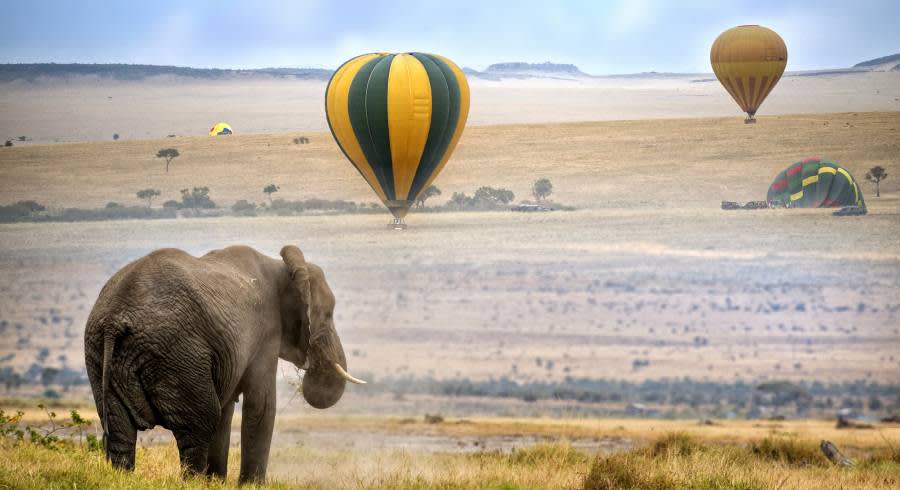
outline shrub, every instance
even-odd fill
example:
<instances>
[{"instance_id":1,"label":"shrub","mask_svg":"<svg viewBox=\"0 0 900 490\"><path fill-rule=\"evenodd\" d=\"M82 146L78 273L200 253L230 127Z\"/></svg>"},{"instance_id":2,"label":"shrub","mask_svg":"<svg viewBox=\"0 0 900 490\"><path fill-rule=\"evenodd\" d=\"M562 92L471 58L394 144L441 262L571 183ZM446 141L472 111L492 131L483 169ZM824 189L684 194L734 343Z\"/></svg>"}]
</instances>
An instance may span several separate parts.
<instances>
[{"instance_id":1,"label":"shrub","mask_svg":"<svg viewBox=\"0 0 900 490\"><path fill-rule=\"evenodd\" d=\"M29 201L20 201L14 204L5 206L0 206L0 222L7 222L25 221L32 217L36 213L46 211L45 207L34 201L27 200Z\"/></svg>"},{"instance_id":2,"label":"shrub","mask_svg":"<svg viewBox=\"0 0 900 490\"><path fill-rule=\"evenodd\" d=\"M171 209L176 210L181 209L182 205L179 201L173 200L168 200L163 203L162 206L165 209Z\"/></svg>"},{"instance_id":3,"label":"shrub","mask_svg":"<svg viewBox=\"0 0 900 490\"><path fill-rule=\"evenodd\" d=\"M232 210L235 215L240 216L256 216L256 211L257 207L255 203L251 203L245 200L239 200L232 206Z\"/></svg>"},{"instance_id":4,"label":"shrub","mask_svg":"<svg viewBox=\"0 0 900 490\"><path fill-rule=\"evenodd\" d=\"M199 209L212 209L216 207L215 202L210 199L209 194L209 188L204 186L205 187L195 187L190 190L186 189L181 189L182 199L181 208L189 208L194 210Z\"/></svg>"}]
</instances>

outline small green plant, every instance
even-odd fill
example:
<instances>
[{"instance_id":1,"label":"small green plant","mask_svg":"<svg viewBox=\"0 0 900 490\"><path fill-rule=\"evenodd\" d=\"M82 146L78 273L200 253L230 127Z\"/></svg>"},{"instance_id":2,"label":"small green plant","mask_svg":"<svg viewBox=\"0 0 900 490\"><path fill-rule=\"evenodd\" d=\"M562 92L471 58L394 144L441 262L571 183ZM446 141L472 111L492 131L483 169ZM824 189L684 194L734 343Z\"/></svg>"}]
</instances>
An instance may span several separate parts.
<instances>
[{"instance_id":1,"label":"small green plant","mask_svg":"<svg viewBox=\"0 0 900 490\"><path fill-rule=\"evenodd\" d=\"M47 414L47 423L45 428L19 425L25 413L19 410L12 416L0 409L0 436L13 439L18 442L26 442L25 435L28 434L28 442L49 449L57 449L71 443L77 433L77 447L84 447L90 451L95 451L102 448L102 444L95 434L85 433L85 429L91 426L92 422L84 417L75 409L70 410L70 421L60 421L56 413L43 404L37 406Z\"/></svg>"},{"instance_id":2,"label":"small green plant","mask_svg":"<svg viewBox=\"0 0 900 490\"><path fill-rule=\"evenodd\" d=\"M19 441L22 441L24 437L24 431L19 427L19 423L24 415L24 412L18 411L12 415L8 414L2 409L0 409L0 436L6 437L12 437Z\"/></svg>"}]
</instances>

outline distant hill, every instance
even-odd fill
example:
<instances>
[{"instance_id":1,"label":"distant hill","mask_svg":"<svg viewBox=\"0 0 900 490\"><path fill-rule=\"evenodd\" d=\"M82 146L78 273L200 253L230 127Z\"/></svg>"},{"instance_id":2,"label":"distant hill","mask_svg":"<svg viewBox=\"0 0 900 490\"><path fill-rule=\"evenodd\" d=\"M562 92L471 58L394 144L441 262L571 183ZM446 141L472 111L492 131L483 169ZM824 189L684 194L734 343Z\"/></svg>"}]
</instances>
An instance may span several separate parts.
<instances>
[{"instance_id":1,"label":"distant hill","mask_svg":"<svg viewBox=\"0 0 900 490\"><path fill-rule=\"evenodd\" d=\"M854 68L881 69L887 70L896 69L900 64L900 54L895 54L886 56L862 62L854 65Z\"/></svg>"},{"instance_id":2,"label":"distant hill","mask_svg":"<svg viewBox=\"0 0 900 490\"><path fill-rule=\"evenodd\" d=\"M490 80L499 80L505 78L523 79L533 78L574 79L592 76L581 71L575 64L559 64L550 62L538 63L516 62L505 62L490 65L485 71L479 71L469 68L463 70L467 75Z\"/></svg>"},{"instance_id":3,"label":"distant hill","mask_svg":"<svg viewBox=\"0 0 900 490\"><path fill-rule=\"evenodd\" d=\"M308 68L271 68L231 70L233 69L197 68L171 66L124 64L72 64L38 63L36 64L0 64L0 82L21 81L35 81L41 79L62 79L74 77L95 77L114 80L138 81L153 77L174 77L212 80L257 77L266 77L320 80L329 80L333 70Z\"/></svg>"}]
</instances>

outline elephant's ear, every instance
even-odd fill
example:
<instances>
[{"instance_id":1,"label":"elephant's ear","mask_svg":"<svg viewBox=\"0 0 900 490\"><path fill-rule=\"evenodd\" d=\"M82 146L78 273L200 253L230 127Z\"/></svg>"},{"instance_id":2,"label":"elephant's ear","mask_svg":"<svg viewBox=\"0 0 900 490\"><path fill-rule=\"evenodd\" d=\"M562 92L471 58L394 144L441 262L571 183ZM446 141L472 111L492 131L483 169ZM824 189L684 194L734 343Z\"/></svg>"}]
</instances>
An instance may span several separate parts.
<instances>
[{"instance_id":1,"label":"elephant's ear","mask_svg":"<svg viewBox=\"0 0 900 490\"><path fill-rule=\"evenodd\" d=\"M308 268L303 253L295 246L289 245L283 247L280 254L289 270L291 279L297 288L301 298L300 298L306 309L305 313L308 319L310 313L309 309L311 304L311 294Z\"/></svg>"}]
</instances>

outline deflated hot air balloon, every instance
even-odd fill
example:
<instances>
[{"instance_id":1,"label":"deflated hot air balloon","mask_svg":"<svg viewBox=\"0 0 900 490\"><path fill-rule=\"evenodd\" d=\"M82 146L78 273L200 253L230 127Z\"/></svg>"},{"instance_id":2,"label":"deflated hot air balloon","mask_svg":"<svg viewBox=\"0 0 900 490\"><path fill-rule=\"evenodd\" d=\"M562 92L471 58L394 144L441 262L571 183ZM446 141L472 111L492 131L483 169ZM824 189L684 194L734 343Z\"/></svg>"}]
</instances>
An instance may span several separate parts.
<instances>
[{"instance_id":1,"label":"deflated hot air balloon","mask_svg":"<svg viewBox=\"0 0 900 490\"><path fill-rule=\"evenodd\" d=\"M777 83L784 72L787 60L787 50L784 42L778 34L767 28L756 25L745 25L732 28L722 33L713 44L710 57L712 66L716 76L729 93L748 116L745 123L753 123L756 112L766 97Z\"/></svg>"},{"instance_id":2,"label":"deflated hot air balloon","mask_svg":"<svg viewBox=\"0 0 900 490\"><path fill-rule=\"evenodd\" d=\"M416 53L389 54L378 53L358 56L344 63L332 76L326 91L326 114L332 134L343 152L395 217L395 224L399 225L418 195L428 187L446 164L463 131L469 110L469 89L464 73L451 61L439 55Z\"/></svg>"},{"instance_id":3,"label":"deflated hot air balloon","mask_svg":"<svg viewBox=\"0 0 900 490\"><path fill-rule=\"evenodd\" d=\"M224 122L220 122L213 126L209 131L209 136L228 135L234 134L232 129L231 126Z\"/></svg>"},{"instance_id":4,"label":"deflated hot air balloon","mask_svg":"<svg viewBox=\"0 0 900 490\"><path fill-rule=\"evenodd\" d=\"M779 173L769 188L767 198L769 202L791 207L813 208L826 207L858 206L864 209L865 205L862 193L857 183L848 171L833 161L811 158L796 163Z\"/></svg>"}]
</instances>

